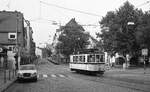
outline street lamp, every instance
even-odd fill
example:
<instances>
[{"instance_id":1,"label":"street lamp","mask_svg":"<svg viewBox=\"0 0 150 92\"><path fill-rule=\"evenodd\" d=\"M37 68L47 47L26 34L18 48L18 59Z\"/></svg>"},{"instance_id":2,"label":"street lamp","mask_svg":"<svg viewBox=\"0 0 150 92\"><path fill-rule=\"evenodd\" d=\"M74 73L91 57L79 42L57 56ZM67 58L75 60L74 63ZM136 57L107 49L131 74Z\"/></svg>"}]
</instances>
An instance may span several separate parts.
<instances>
[{"instance_id":1,"label":"street lamp","mask_svg":"<svg viewBox=\"0 0 150 92\"><path fill-rule=\"evenodd\" d=\"M127 33L129 33L129 26L134 26L135 24L136 23L129 21L131 22L127 22ZM126 67L128 67L130 63L129 62L130 57L129 54L126 54ZM130 44L129 43L129 45L130 45Z\"/></svg>"},{"instance_id":2,"label":"street lamp","mask_svg":"<svg viewBox=\"0 0 150 92\"><path fill-rule=\"evenodd\" d=\"M20 67L20 58L21 60L20 53L20 48L18 38L19 36L18 31L20 30L18 30L19 16L17 12L16 21L16 48L15 46L16 51L16 55L15 58L16 56L17 69L21 68Z\"/></svg>"},{"instance_id":3,"label":"street lamp","mask_svg":"<svg viewBox=\"0 0 150 92\"><path fill-rule=\"evenodd\" d=\"M128 22L127 25L134 25L134 22Z\"/></svg>"},{"instance_id":4,"label":"street lamp","mask_svg":"<svg viewBox=\"0 0 150 92\"><path fill-rule=\"evenodd\" d=\"M41 44L43 48L47 48L46 47L48 43L44 42L46 43L39 43L40 46Z\"/></svg>"},{"instance_id":5,"label":"street lamp","mask_svg":"<svg viewBox=\"0 0 150 92\"><path fill-rule=\"evenodd\" d=\"M54 21L53 20L52 25L59 25L57 26L61 27L61 22L57 23L59 22Z\"/></svg>"},{"instance_id":6,"label":"street lamp","mask_svg":"<svg viewBox=\"0 0 150 92\"><path fill-rule=\"evenodd\" d=\"M58 44L58 49L57 58L59 64L61 61L61 51L60 42L56 43ZM61 23L62 22L57 23L59 22L54 21L53 20L52 25L56 25L60 28L56 29L56 33L62 32L61 31L61 26L62 28ZM56 36L56 35L55 34L55 36ZM54 40L55 40L55 39L54 38Z\"/></svg>"},{"instance_id":7,"label":"street lamp","mask_svg":"<svg viewBox=\"0 0 150 92\"><path fill-rule=\"evenodd\" d=\"M81 49L80 44L80 38L78 37L77 41L78 39L78 49Z\"/></svg>"}]
</instances>

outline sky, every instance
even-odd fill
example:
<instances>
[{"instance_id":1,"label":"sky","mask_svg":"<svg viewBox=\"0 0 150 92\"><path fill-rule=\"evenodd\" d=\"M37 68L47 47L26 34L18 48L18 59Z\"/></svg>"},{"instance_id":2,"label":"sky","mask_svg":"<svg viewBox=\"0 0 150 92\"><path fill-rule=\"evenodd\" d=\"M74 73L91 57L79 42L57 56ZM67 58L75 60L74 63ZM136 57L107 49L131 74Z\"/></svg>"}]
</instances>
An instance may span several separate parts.
<instances>
[{"instance_id":1,"label":"sky","mask_svg":"<svg viewBox=\"0 0 150 92\"><path fill-rule=\"evenodd\" d=\"M98 32L100 32L100 27L98 22L101 20L102 16L105 16L108 11L114 11L124 4L124 2L127 1L127 0L0 0L0 11L4 10L9 11L14 11L16 10L24 14L24 18L27 20L29 20L33 29L33 38L36 44L36 46L44 46L46 42L47 43L52 43L53 37L56 31L59 27L60 24L62 26L69 22L72 18L75 18L78 23L82 25L98 25L96 26L83 26L85 30L91 34L95 39L96 37L95 33ZM150 2L149 3L145 3L148 2L149 0L128 0L128 1L135 6L135 7L140 9L140 7L143 11L147 11L150 10ZM74 10L84 12L84 13L77 12L73 11L71 11L71 9ZM58 23L58 25L53 25L53 23L54 21ZM89 13L91 14L86 14Z\"/></svg>"}]
</instances>

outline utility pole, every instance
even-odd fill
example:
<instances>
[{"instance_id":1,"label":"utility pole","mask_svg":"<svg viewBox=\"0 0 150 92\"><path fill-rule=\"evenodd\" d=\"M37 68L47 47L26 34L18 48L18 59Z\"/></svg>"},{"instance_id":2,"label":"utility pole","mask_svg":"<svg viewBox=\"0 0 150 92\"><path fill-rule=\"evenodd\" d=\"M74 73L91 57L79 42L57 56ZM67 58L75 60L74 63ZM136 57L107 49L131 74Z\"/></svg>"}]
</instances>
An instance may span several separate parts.
<instances>
[{"instance_id":1,"label":"utility pole","mask_svg":"<svg viewBox=\"0 0 150 92\"><path fill-rule=\"evenodd\" d=\"M52 25L58 25L58 27L60 28L56 29L56 33L60 32L61 30L61 22L59 20L59 23L55 21L53 21ZM60 44L58 43L59 48L58 46L58 50L57 59L59 64L61 62L61 58L60 54L62 53L60 53L61 47L60 49ZM56 35L55 34L55 36L56 36Z\"/></svg>"},{"instance_id":2,"label":"utility pole","mask_svg":"<svg viewBox=\"0 0 150 92\"><path fill-rule=\"evenodd\" d=\"M143 49L142 49L143 61L144 68L143 66L144 70L144 75L146 72L146 56L148 56L148 50L149 49L145 48Z\"/></svg>"},{"instance_id":3,"label":"utility pole","mask_svg":"<svg viewBox=\"0 0 150 92\"><path fill-rule=\"evenodd\" d=\"M18 69L19 69L20 65L20 48L18 42L18 22L19 16L18 18L18 14L17 12L16 23L16 48L17 52L16 50L17 57L18 56L16 61Z\"/></svg>"}]
</instances>

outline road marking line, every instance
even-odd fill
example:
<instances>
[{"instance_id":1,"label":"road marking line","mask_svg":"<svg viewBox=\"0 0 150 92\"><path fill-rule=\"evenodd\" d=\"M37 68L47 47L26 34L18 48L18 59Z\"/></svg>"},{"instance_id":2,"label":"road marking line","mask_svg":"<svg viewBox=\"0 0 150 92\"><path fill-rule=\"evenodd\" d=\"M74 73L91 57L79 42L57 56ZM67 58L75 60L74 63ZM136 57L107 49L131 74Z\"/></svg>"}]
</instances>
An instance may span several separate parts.
<instances>
[{"instance_id":1,"label":"road marking line","mask_svg":"<svg viewBox=\"0 0 150 92\"><path fill-rule=\"evenodd\" d=\"M45 78L49 77L45 74L43 74L43 77Z\"/></svg>"},{"instance_id":2,"label":"road marking line","mask_svg":"<svg viewBox=\"0 0 150 92\"><path fill-rule=\"evenodd\" d=\"M55 74L51 74L51 77L56 77L56 75Z\"/></svg>"},{"instance_id":3,"label":"road marking line","mask_svg":"<svg viewBox=\"0 0 150 92\"><path fill-rule=\"evenodd\" d=\"M65 77L65 76L61 74L57 74L61 77Z\"/></svg>"},{"instance_id":4,"label":"road marking line","mask_svg":"<svg viewBox=\"0 0 150 92\"><path fill-rule=\"evenodd\" d=\"M39 74L37 75L39 79L40 78L42 77L42 74Z\"/></svg>"},{"instance_id":5,"label":"road marking line","mask_svg":"<svg viewBox=\"0 0 150 92\"><path fill-rule=\"evenodd\" d=\"M39 75L36 76L39 78Z\"/></svg>"}]
</instances>

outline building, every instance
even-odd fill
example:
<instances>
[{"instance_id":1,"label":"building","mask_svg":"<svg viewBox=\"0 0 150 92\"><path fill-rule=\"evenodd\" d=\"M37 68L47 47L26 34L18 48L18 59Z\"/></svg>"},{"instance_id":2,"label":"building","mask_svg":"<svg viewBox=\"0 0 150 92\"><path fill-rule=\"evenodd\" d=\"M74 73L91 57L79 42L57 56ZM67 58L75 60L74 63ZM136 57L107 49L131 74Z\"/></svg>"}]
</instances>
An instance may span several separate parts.
<instances>
[{"instance_id":1,"label":"building","mask_svg":"<svg viewBox=\"0 0 150 92\"><path fill-rule=\"evenodd\" d=\"M18 56L17 57L18 62L17 60L18 65L20 65L20 60L24 55L28 55L27 52L28 50L30 53L30 49L35 46L35 43L31 40L33 39L32 36L33 31L30 31L28 32L25 27L26 26L28 27L29 26L25 20L23 14L21 12L13 11L1 11L0 14L0 45L1 45L7 48L8 49L7 53L8 59L15 59L14 56ZM35 48L33 48L34 50L35 52ZM28 28L31 29L31 27Z\"/></svg>"},{"instance_id":2,"label":"building","mask_svg":"<svg viewBox=\"0 0 150 92\"><path fill-rule=\"evenodd\" d=\"M14 61L14 55L15 57L16 53L21 51L21 49L25 47L25 40L24 36L25 38L24 25L24 18L22 13L15 11L16 12L6 11L1 11L0 14L0 44L8 49L7 53L8 59L13 59ZM20 56L19 54L18 56ZM20 60L20 57L19 58Z\"/></svg>"},{"instance_id":3,"label":"building","mask_svg":"<svg viewBox=\"0 0 150 92\"><path fill-rule=\"evenodd\" d=\"M25 47L25 41L24 34L25 36L24 27L24 21L23 14L19 12L15 11L16 12L1 11L0 14L0 44L8 48L10 50L8 51L13 51L14 48L18 45L20 47Z\"/></svg>"},{"instance_id":4,"label":"building","mask_svg":"<svg viewBox=\"0 0 150 92\"><path fill-rule=\"evenodd\" d=\"M26 59L27 57L29 61L33 61L33 59L36 55L35 54L35 48L36 50L35 46L36 47L35 43L33 39L33 30L31 26L30 27L30 22L27 20L23 20L26 22L24 23L25 29L24 27L25 33L25 40L26 44L24 54L26 55L24 55Z\"/></svg>"},{"instance_id":5,"label":"building","mask_svg":"<svg viewBox=\"0 0 150 92\"><path fill-rule=\"evenodd\" d=\"M39 58L43 58L42 52L42 48L38 47L37 47L35 51L36 56Z\"/></svg>"}]
</instances>

